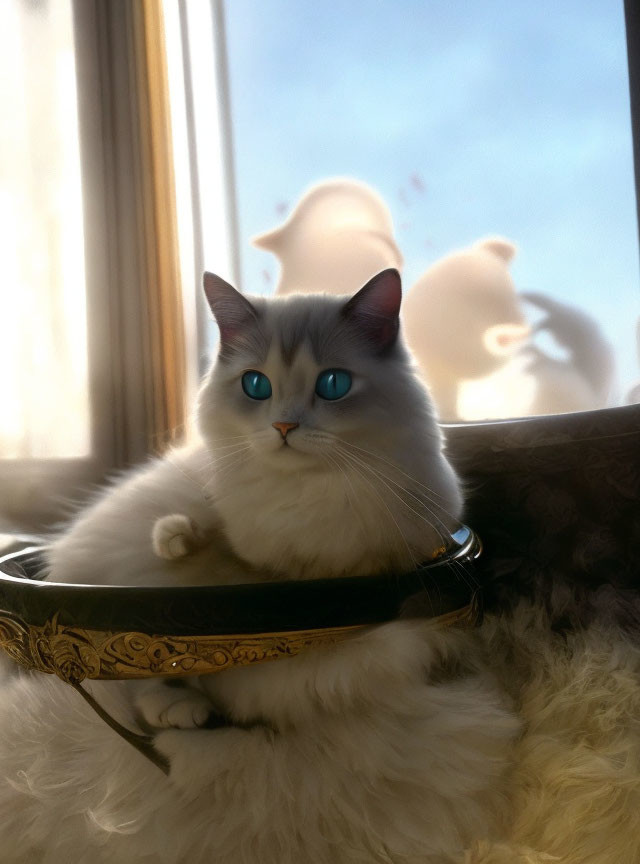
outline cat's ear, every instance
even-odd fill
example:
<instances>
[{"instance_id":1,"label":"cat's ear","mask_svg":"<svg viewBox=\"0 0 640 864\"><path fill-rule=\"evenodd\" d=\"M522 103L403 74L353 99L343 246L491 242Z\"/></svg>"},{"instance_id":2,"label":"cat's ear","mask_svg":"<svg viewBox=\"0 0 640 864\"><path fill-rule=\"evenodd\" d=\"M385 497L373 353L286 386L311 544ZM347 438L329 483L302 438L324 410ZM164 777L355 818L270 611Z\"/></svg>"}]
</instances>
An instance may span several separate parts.
<instances>
[{"instance_id":1,"label":"cat's ear","mask_svg":"<svg viewBox=\"0 0 640 864\"><path fill-rule=\"evenodd\" d=\"M343 306L343 314L362 334L376 350L382 351L392 346L396 340L399 329L399 315L402 293L400 273L391 267L379 273L375 276Z\"/></svg>"},{"instance_id":2,"label":"cat's ear","mask_svg":"<svg viewBox=\"0 0 640 864\"><path fill-rule=\"evenodd\" d=\"M232 286L220 277L206 271L203 280L205 294L209 305L218 325L220 332L221 345L228 345L238 340L248 327L256 322L257 312L251 303L239 292Z\"/></svg>"}]
</instances>

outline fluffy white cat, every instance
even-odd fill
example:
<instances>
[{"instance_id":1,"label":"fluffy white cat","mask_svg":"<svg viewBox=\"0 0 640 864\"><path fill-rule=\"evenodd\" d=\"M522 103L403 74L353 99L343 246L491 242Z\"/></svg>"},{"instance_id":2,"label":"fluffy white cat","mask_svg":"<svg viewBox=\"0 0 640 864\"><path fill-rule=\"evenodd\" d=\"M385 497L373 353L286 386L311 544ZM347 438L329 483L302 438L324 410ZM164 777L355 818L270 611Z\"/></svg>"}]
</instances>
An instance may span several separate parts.
<instances>
[{"instance_id":1,"label":"fluffy white cat","mask_svg":"<svg viewBox=\"0 0 640 864\"><path fill-rule=\"evenodd\" d=\"M39 674L7 680L0 704L0 845L4 864L163 862L170 864L372 864L431 864L460 861L474 840L500 838L507 816L511 745L519 726L492 676L474 632L443 630L421 620L377 626L343 643L273 663L224 671L178 689L158 684L93 682L92 693L121 720L132 725L137 710L156 731L156 745L172 764L168 779L109 729L61 682ZM49 553L50 578L60 581L132 584L194 584L353 575L408 569L432 557L461 515L460 486L442 451L442 440L426 395L399 335L400 280L396 270L380 273L352 298L323 295L248 300L217 276L205 276L205 290L222 335L219 356L199 395L198 418L203 443L145 467L104 494L54 543ZM227 720L225 729L199 729L212 709Z\"/></svg>"}]
</instances>

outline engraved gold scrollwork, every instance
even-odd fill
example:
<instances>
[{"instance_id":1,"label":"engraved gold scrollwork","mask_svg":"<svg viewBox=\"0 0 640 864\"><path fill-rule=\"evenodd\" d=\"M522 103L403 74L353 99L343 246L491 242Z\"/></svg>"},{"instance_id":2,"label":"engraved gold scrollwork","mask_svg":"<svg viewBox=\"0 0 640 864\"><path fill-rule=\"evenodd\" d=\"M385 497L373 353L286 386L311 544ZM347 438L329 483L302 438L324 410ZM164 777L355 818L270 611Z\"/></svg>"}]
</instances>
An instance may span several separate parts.
<instances>
[{"instance_id":1,"label":"engraved gold scrollwork","mask_svg":"<svg viewBox=\"0 0 640 864\"><path fill-rule=\"evenodd\" d=\"M59 623L57 614L42 626L29 625L13 613L0 612L0 647L14 660L29 668L56 675L68 683L78 684L85 679L137 679L158 676L179 676L209 674L237 665L249 665L294 656L311 648L334 645L364 629L364 625L248 635L198 636L189 637L154 635L137 632L108 632L67 626ZM475 599L471 604L431 620L437 626L473 625L479 613Z\"/></svg>"},{"instance_id":2,"label":"engraved gold scrollwork","mask_svg":"<svg viewBox=\"0 0 640 864\"><path fill-rule=\"evenodd\" d=\"M247 635L182 637L151 635L137 632L115 633L70 627L59 624L57 614L43 626L28 625L17 616L5 612L0 614L0 647L14 660L29 668L56 675L68 683L78 684L85 679L136 679L157 676L178 676L208 674L236 665L247 665L295 655L309 648L334 645L363 628L359 626L341 627L316 630Z\"/></svg>"},{"instance_id":3,"label":"engraved gold scrollwork","mask_svg":"<svg viewBox=\"0 0 640 864\"><path fill-rule=\"evenodd\" d=\"M44 672L57 675L67 682L76 684L88 677L99 677L101 666L99 653L90 637L90 633L80 629L66 628L59 625L55 616L42 627L29 626L17 616L4 613L0 615L0 646L15 660L25 666Z\"/></svg>"}]
</instances>

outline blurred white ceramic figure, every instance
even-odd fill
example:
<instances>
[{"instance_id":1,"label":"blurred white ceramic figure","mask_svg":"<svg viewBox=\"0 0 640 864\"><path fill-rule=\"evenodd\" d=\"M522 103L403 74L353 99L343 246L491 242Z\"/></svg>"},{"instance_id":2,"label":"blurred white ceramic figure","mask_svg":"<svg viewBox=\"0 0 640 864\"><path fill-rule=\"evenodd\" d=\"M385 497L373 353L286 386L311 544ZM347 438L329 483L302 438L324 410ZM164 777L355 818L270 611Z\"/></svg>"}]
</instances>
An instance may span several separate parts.
<instances>
[{"instance_id":1,"label":"blurred white ceramic figure","mask_svg":"<svg viewBox=\"0 0 640 864\"><path fill-rule=\"evenodd\" d=\"M559 302L541 293L522 293L520 297L546 314L532 329L530 341L520 349L504 367L494 374L476 382L467 382L461 387L458 399L458 415L460 419L471 420L563 413L601 408L608 404L614 377L614 359L613 350L606 340L599 324L589 315L577 307ZM548 332L563 353L564 357L554 357L535 343L536 334Z\"/></svg>"},{"instance_id":2,"label":"blurred white ceramic figure","mask_svg":"<svg viewBox=\"0 0 640 864\"><path fill-rule=\"evenodd\" d=\"M395 243L391 214L381 197L369 185L347 178L323 181L309 188L303 195L286 221L280 226L253 239L253 245L274 253L281 263L281 271L276 294L325 292L333 294L350 294L382 270L391 267L401 270L403 262L402 256Z\"/></svg>"},{"instance_id":3,"label":"blurred white ceramic figure","mask_svg":"<svg viewBox=\"0 0 640 864\"><path fill-rule=\"evenodd\" d=\"M481 240L470 247L453 253L433 264L411 288L405 301L403 321L407 340L434 399L441 419L452 420L460 417L458 404L461 386L468 381L474 382L486 378L504 365L529 336L529 330L508 267L515 253L515 246L506 239L496 237ZM490 413L483 416L497 416Z\"/></svg>"},{"instance_id":4,"label":"blurred white ceramic figure","mask_svg":"<svg viewBox=\"0 0 640 864\"><path fill-rule=\"evenodd\" d=\"M488 418L519 417L541 414L558 414L602 408L608 404L614 377L614 361L613 350L606 340L598 323L582 309L554 300L544 294L526 293L519 296L547 314L532 328L530 341L519 350L503 368L483 379L462 384L458 397L458 417L462 420L483 420ZM553 357L535 343L536 334L547 331L565 356Z\"/></svg>"},{"instance_id":5,"label":"blurred white ceramic figure","mask_svg":"<svg viewBox=\"0 0 640 864\"><path fill-rule=\"evenodd\" d=\"M559 359L550 356L533 343L522 351L526 364L527 373L533 375L535 382L535 392L529 413L534 414L564 413L605 407L608 403L614 375L614 353L597 321L584 311L572 305L561 303L544 294L536 293L523 293L520 297L544 311L546 315L533 329L533 333L547 331L567 354L566 358Z\"/></svg>"}]
</instances>

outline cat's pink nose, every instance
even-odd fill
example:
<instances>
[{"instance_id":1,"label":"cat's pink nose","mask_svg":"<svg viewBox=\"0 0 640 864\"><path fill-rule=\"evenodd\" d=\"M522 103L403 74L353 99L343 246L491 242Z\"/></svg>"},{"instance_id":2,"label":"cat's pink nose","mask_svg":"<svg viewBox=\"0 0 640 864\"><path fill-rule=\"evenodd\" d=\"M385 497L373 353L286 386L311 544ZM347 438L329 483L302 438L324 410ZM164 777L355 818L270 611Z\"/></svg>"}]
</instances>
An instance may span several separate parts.
<instances>
[{"instance_id":1,"label":"cat's pink nose","mask_svg":"<svg viewBox=\"0 0 640 864\"><path fill-rule=\"evenodd\" d=\"M288 432L298 427L300 423L294 422L275 422L271 424L275 429L279 430L284 440L286 437Z\"/></svg>"}]
</instances>

